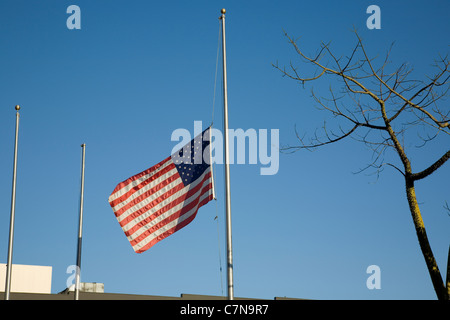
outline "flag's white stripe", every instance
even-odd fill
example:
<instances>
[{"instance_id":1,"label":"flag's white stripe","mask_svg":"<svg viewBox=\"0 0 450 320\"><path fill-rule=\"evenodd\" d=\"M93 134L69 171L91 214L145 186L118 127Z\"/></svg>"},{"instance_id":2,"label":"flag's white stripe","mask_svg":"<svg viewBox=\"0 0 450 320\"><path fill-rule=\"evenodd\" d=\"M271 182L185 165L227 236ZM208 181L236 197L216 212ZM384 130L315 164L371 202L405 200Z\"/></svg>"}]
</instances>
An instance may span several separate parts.
<instances>
[{"instance_id":1,"label":"flag's white stripe","mask_svg":"<svg viewBox=\"0 0 450 320\"><path fill-rule=\"evenodd\" d=\"M207 192L201 196L197 205L193 208L178 218L165 225L156 231L150 234L145 238L141 241L133 246L133 249L136 251L143 247L160 235L166 232L172 228L186 220L196 212L201 201L210 196L211 192L211 189Z\"/></svg>"},{"instance_id":2,"label":"flag's white stripe","mask_svg":"<svg viewBox=\"0 0 450 320\"><path fill-rule=\"evenodd\" d=\"M192 202L198 198L204 186L210 183L210 179L205 182L206 184L194 194L180 203L163 213L135 231L134 233L128 236L129 240L132 241L138 237L148 229L152 228L156 224L169 217L173 214L181 210L185 206L189 205ZM137 224L142 220L143 220L158 210L152 209L145 213L145 217L139 217L126 226L127 227L122 230L126 231L125 229L129 230Z\"/></svg>"},{"instance_id":3,"label":"flag's white stripe","mask_svg":"<svg viewBox=\"0 0 450 320\"><path fill-rule=\"evenodd\" d=\"M126 205L131 201L132 201L143 194L144 193L156 186L160 183L168 179L173 175L177 173L177 169L175 168L174 168L162 176L156 179L138 190L129 197L121 202L117 204L113 207L113 211L116 212Z\"/></svg>"},{"instance_id":4,"label":"flag's white stripe","mask_svg":"<svg viewBox=\"0 0 450 320\"><path fill-rule=\"evenodd\" d=\"M123 199L122 201L116 204L113 208L115 212L119 210L128 203L138 197L143 193L147 191L164 181L171 177L173 175L177 173L177 169L173 167L173 169L164 174L138 190L132 194L127 198Z\"/></svg>"},{"instance_id":5,"label":"flag's white stripe","mask_svg":"<svg viewBox=\"0 0 450 320\"><path fill-rule=\"evenodd\" d=\"M130 230L134 225L145 219L153 213L170 203L179 197L187 193L187 192L190 189L185 187L180 190L146 211L146 212L141 214L121 227L126 231ZM131 207L120 216L118 218L119 222L120 222L130 215L134 214L134 213L142 208L146 207L149 203L161 197L164 193L168 191L182 182L180 177L173 182L162 189L155 194L153 194L144 200L135 205L136 206Z\"/></svg>"},{"instance_id":6,"label":"flag's white stripe","mask_svg":"<svg viewBox=\"0 0 450 320\"><path fill-rule=\"evenodd\" d=\"M165 212L149 222L137 230L132 234L127 237L130 242L138 237L148 229L152 228L156 224L172 215L172 214L177 212L190 203L199 197L199 196L202 191L203 187L211 183L211 179L207 179L201 188L194 194L184 201ZM148 216L151 215L155 210L152 209L144 215ZM133 222L133 226L139 222L136 218ZM131 225L128 227L131 228Z\"/></svg>"},{"instance_id":7,"label":"flag's white stripe","mask_svg":"<svg viewBox=\"0 0 450 320\"><path fill-rule=\"evenodd\" d=\"M108 200L110 202L120 197L144 181L156 174L160 171L162 170L172 163L173 163L172 159L170 158L169 160L160 167L148 174L143 176L120 189L111 195Z\"/></svg>"},{"instance_id":8,"label":"flag's white stripe","mask_svg":"<svg viewBox=\"0 0 450 320\"><path fill-rule=\"evenodd\" d=\"M122 227L128 229L123 231L127 231L133 227L137 223L142 220L146 218L154 212L186 193L191 189L197 186L208 172L210 172L209 167L195 182L189 185L189 188L183 188L152 208L151 210L130 221ZM145 200L143 200L131 207L124 211L121 215L117 217L118 221L120 222L124 220L130 215L137 211L146 206L153 201L157 199L165 193L178 185L182 183L180 176L178 178L157 192L148 196ZM130 222L136 220L140 220L130 226ZM139 190L139 196L141 193Z\"/></svg>"},{"instance_id":9,"label":"flag's white stripe","mask_svg":"<svg viewBox=\"0 0 450 320\"><path fill-rule=\"evenodd\" d=\"M197 209L198 211L198 205L192 209L173 221L165 225L153 233L149 235L138 243L132 246L135 251L137 251L162 234L163 234L176 226L196 213ZM199 203L206 198L210 196L211 192L208 192L204 194L199 201Z\"/></svg>"}]
</instances>

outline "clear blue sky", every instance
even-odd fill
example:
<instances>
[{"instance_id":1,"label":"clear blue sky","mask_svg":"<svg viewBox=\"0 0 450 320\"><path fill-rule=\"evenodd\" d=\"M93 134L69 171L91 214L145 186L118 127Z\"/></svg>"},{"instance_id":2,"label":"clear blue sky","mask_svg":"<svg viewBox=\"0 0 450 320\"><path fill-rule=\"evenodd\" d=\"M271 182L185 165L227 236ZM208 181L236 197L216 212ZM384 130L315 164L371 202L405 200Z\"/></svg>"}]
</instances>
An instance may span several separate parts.
<instances>
[{"instance_id":1,"label":"clear blue sky","mask_svg":"<svg viewBox=\"0 0 450 320\"><path fill-rule=\"evenodd\" d=\"M213 201L202 208L191 224L140 255L133 252L106 200L117 183L157 163L169 155L175 143L169 139L176 128L185 128L193 132L195 120L202 120L205 126L211 121L220 9L227 8L228 89L230 128L280 129L280 144L295 144L294 124L302 134L320 126L327 115L316 110L308 86L304 89L275 70L270 63L287 64L297 58L283 35L283 29L300 40L301 47L308 53L314 53L322 41L332 41L333 50L346 55L355 43L354 26L360 32L371 56L382 56L394 40L393 64L407 62L414 66L417 78L430 73L433 59L448 53L449 1L99 1L7 1L0 2L0 262L6 263L8 241L15 116L14 105L21 104L15 235L13 263L53 266L52 293L65 290L68 266L76 264L81 143L86 143L86 176L82 260L82 282L104 282L106 292L177 296L183 293L217 295L226 294L225 239L223 196L223 166L216 167L217 206ZM292 154L281 154L279 172L272 176L260 176L260 164L232 165L231 186L235 297L271 298L277 296L317 299L436 299L417 240L405 195L402 177L394 170L386 169L379 178L353 173L371 161L371 152L352 139L311 152L303 151ZM417 184L417 193L432 248L444 278L450 235L450 218L442 207L449 198L450 164L446 163L436 174ZM450 143L448 137L417 156L416 172L435 160ZM81 30L68 30L66 9L71 3L81 7ZM368 30L366 9L372 3L381 7L381 30ZM366 286L368 265L378 265L381 270L381 290L369 290ZM221 130L222 99L219 74L214 123ZM327 84L314 88L326 93ZM219 256L224 272L219 272Z\"/></svg>"}]
</instances>

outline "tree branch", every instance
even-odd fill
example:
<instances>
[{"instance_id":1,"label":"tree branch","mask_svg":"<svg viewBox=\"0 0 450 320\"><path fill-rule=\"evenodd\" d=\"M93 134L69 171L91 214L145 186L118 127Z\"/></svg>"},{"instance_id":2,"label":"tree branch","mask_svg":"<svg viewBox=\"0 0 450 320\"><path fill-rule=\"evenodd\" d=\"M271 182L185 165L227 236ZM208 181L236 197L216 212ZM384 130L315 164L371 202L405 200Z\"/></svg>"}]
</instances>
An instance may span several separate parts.
<instances>
[{"instance_id":1,"label":"tree branch","mask_svg":"<svg viewBox=\"0 0 450 320\"><path fill-rule=\"evenodd\" d=\"M305 145L303 142L303 139L302 139L297 135L298 140L304 145L300 146L294 146L282 148L283 150L298 149L310 149L319 147L336 142L345 138L353 133L360 125L356 124L351 130L338 137L334 139L330 139L327 132L325 131L327 135L328 141L324 142L320 142L316 144Z\"/></svg>"},{"instance_id":2,"label":"tree branch","mask_svg":"<svg viewBox=\"0 0 450 320\"><path fill-rule=\"evenodd\" d=\"M420 172L411 175L412 180L419 180L424 178L430 175L431 174L444 164L450 157L450 150L443 155L443 156L430 166L426 169Z\"/></svg>"}]
</instances>

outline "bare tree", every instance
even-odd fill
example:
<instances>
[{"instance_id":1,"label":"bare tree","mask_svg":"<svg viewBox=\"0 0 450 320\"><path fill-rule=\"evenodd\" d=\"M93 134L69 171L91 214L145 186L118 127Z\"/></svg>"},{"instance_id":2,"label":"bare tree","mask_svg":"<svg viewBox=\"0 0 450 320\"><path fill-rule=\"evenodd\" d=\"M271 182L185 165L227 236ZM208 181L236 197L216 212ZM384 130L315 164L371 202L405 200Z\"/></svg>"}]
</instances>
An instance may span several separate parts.
<instances>
[{"instance_id":1,"label":"bare tree","mask_svg":"<svg viewBox=\"0 0 450 320\"><path fill-rule=\"evenodd\" d=\"M390 59L391 47L384 58L377 64L376 60L369 57L360 36L355 30L356 44L348 56L338 57L331 50L329 44L322 43L317 53L312 57L307 55L300 49L295 40L285 33L286 37L302 61L313 69L311 76L303 73L292 62L286 67L273 66L286 76L302 84L322 80L328 77L336 79L340 87L339 93L330 87L328 98L320 97L312 90L312 97L321 109L331 113L336 128L331 130L325 122L320 135L316 133L307 140L296 132L300 145L284 147L283 150L292 152L303 149L312 150L350 137L368 146L373 152L373 161L361 170L374 169L378 175L387 165L393 168L404 177L407 199L418 239L436 295L441 300L448 300L450 295L450 247L446 283L444 284L429 242L415 192L415 182L425 178L436 172L450 157L450 126L449 121L450 107L442 105L450 89L449 56L441 57L433 63L435 74L423 81L412 78L412 70L406 63L391 69ZM441 145L444 149L442 155L422 171L414 172L405 142L412 138L416 140L419 133L419 148L435 140L441 139ZM384 161L388 151L393 151L398 161Z\"/></svg>"}]
</instances>

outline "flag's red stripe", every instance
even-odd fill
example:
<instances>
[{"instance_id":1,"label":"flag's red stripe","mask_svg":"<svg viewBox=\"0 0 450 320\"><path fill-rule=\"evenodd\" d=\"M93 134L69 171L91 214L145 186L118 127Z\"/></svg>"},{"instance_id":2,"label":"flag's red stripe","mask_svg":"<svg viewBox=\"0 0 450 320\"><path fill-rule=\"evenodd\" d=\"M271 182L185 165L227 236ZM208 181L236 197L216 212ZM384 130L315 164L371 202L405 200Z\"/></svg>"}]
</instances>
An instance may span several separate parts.
<instances>
[{"instance_id":1,"label":"flag's red stripe","mask_svg":"<svg viewBox=\"0 0 450 320\"><path fill-rule=\"evenodd\" d=\"M155 238L144 246L137 250L134 251L137 253L141 253L147 250L160 241L171 235L177 231L191 222L195 217L197 212L196 213L178 225L168 230L164 233ZM176 229L177 226L180 226L180 228Z\"/></svg>"},{"instance_id":2,"label":"flag's red stripe","mask_svg":"<svg viewBox=\"0 0 450 320\"><path fill-rule=\"evenodd\" d=\"M134 251L137 253L141 253L147 250L158 242L164 239L189 224L195 218L199 208L201 207L213 199L212 193L211 195L203 200L199 203L197 208L193 214L189 217L183 221L172 228L163 233L148 243L144 246Z\"/></svg>"},{"instance_id":3,"label":"flag's red stripe","mask_svg":"<svg viewBox=\"0 0 450 320\"><path fill-rule=\"evenodd\" d=\"M163 165L172 158L171 157L170 155L169 157L163 160L159 163L125 180L117 185L112 193L113 194L117 192L119 190L126 186L130 183L138 179L144 175L148 174L156 170Z\"/></svg>"},{"instance_id":4,"label":"flag's red stripe","mask_svg":"<svg viewBox=\"0 0 450 320\"><path fill-rule=\"evenodd\" d=\"M213 199L211 194L210 197L206 198L199 203L197 210L188 218L182 222L173 227L152 240L144 246L134 251L137 253L141 253L147 250L158 242L164 239L182 228L189 224L195 218L199 208L204 205L208 202Z\"/></svg>"},{"instance_id":5,"label":"flag's red stripe","mask_svg":"<svg viewBox=\"0 0 450 320\"><path fill-rule=\"evenodd\" d=\"M172 188L158 198L139 209L128 215L126 218L119 222L122 228L126 224L152 209L155 206L162 201L185 188L182 182L181 183ZM185 194L173 200L162 208L156 211L150 216L143 220L148 222L152 220L186 199L197 192L203 182L197 184L198 185L190 190ZM210 177L211 173L210 172L204 177ZM126 235L134 233L134 231ZM126 233L131 231L129 229ZM178 173L175 174L179 177Z\"/></svg>"},{"instance_id":6,"label":"flag's red stripe","mask_svg":"<svg viewBox=\"0 0 450 320\"><path fill-rule=\"evenodd\" d=\"M204 182L208 180L211 176L211 172L208 172L204 177L201 182L197 184L194 188L190 189L187 193L175 199L171 202L165 206L158 210L153 213L145 219L141 221L129 230L124 232L127 236L131 235L143 226L147 224L162 214L163 214L177 205L189 198L197 192L203 187ZM134 219L140 215L150 210L153 206L150 207L146 206L132 214L132 219ZM166 193L168 197L169 196L176 192L175 187Z\"/></svg>"},{"instance_id":7,"label":"flag's red stripe","mask_svg":"<svg viewBox=\"0 0 450 320\"><path fill-rule=\"evenodd\" d=\"M178 172L177 172L159 183L152 188L144 192L121 208L115 211L115 215L118 217L130 208L134 206L140 202L144 200L153 194L159 191L168 185L180 178ZM167 198L166 193L163 194L163 196L159 197L152 202L155 205L160 202ZM180 179L180 182L177 186L181 185L180 189L184 187L184 186Z\"/></svg>"},{"instance_id":8,"label":"flag's red stripe","mask_svg":"<svg viewBox=\"0 0 450 320\"><path fill-rule=\"evenodd\" d=\"M200 184L202 188L205 188L205 190L201 190L200 194L192 201L188 204L179 209L178 211L171 213L171 215L167 217L150 228L146 230L140 235L136 239L129 241L134 245L142 240L147 237L147 235L152 233L160 228L164 225L177 218L182 214L188 211L196 206L199 198L203 195L205 191L208 191L211 187L209 183L204 187L203 182ZM124 232L128 236L132 234L137 230L151 222L155 218L171 209L174 206L171 204L157 211L155 214L140 222L139 225L134 228L128 232ZM184 197L180 202L184 201L190 197Z\"/></svg>"},{"instance_id":9,"label":"flag's red stripe","mask_svg":"<svg viewBox=\"0 0 450 320\"><path fill-rule=\"evenodd\" d=\"M111 207L113 207L129 198L132 194L138 191L143 187L162 176L164 176L168 172L176 168L174 164L172 163L168 165L168 166L151 176L149 178L137 185L132 188L124 194L110 202ZM143 176L141 173L137 175Z\"/></svg>"},{"instance_id":10,"label":"flag's red stripe","mask_svg":"<svg viewBox=\"0 0 450 320\"><path fill-rule=\"evenodd\" d=\"M130 214L124 219L120 221L120 225L123 227L124 226L128 223L151 209L163 201L177 192L182 190L186 187L184 185L181 181L179 184L170 189L165 193L151 202L139 209Z\"/></svg>"},{"instance_id":11,"label":"flag's red stripe","mask_svg":"<svg viewBox=\"0 0 450 320\"><path fill-rule=\"evenodd\" d=\"M145 231L135 239L130 241L131 244L134 245L138 243L144 239L150 234L151 234L172 221L175 220L185 213L192 209L196 207L201 196L203 195L211 189L211 185L207 184L201 192L199 196L197 196L194 200L177 211L172 213L172 214ZM127 236L135 232L149 223L154 219L145 219L132 228L134 229L124 233L127 235ZM168 210L163 210L166 211Z\"/></svg>"}]
</instances>

